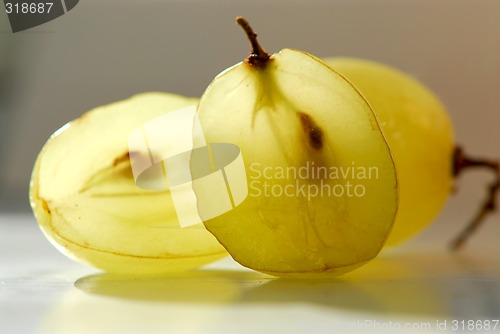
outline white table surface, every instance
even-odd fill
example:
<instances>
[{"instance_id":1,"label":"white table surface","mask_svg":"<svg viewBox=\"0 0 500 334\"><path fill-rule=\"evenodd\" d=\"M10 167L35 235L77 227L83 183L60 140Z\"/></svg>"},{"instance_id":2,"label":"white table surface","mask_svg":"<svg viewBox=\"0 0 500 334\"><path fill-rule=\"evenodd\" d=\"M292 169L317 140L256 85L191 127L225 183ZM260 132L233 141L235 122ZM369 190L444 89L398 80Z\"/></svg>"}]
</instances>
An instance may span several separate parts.
<instances>
[{"instance_id":1,"label":"white table surface","mask_svg":"<svg viewBox=\"0 0 500 334\"><path fill-rule=\"evenodd\" d=\"M228 258L197 271L156 279L112 276L71 261L54 249L41 233L31 215L0 215L0 334L29 333L118 333L122 334L135 333L288 333L455 333L466 332L485 333L500 332L500 324L494 330L452 331L452 320L500 319L500 255L497 251L500 227L494 219L476 236L467 249L458 254L449 254L443 244L448 226L444 223L438 224L422 236L402 247L384 253L368 265L339 279L327 281L298 281L277 279L245 269ZM446 320L447 331L441 324Z\"/></svg>"}]
</instances>

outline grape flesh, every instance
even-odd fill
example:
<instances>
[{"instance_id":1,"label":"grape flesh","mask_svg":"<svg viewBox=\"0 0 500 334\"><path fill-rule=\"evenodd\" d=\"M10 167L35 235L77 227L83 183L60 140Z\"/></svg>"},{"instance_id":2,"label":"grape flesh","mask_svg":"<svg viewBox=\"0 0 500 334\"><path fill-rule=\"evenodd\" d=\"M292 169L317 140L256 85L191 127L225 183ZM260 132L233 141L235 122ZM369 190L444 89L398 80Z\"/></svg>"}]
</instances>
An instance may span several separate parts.
<instances>
[{"instance_id":1,"label":"grape flesh","mask_svg":"<svg viewBox=\"0 0 500 334\"><path fill-rule=\"evenodd\" d=\"M139 188L133 179L128 151L128 137L134 130L150 120L169 112L197 103L197 100L164 93L145 93L131 98L92 110L61 129L48 140L38 157L33 171L30 189L30 201L35 215L42 230L50 241L61 251L70 257L110 272L142 274L158 274L195 268L228 255L224 249L202 224L180 228L169 191L150 191Z\"/></svg>"},{"instance_id":2,"label":"grape flesh","mask_svg":"<svg viewBox=\"0 0 500 334\"><path fill-rule=\"evenodd\" d=\"M226 142L238 145L242 152L250 194L243 203L221 216L204 222L207 229L215 235L236 261L249 268L279 276L322 277L338 275L362 265L377 255L392 227L397 207L397 184L395 170L390 151L371 108L366 101L351 84L316 58L302 51L283 49L263 64L253 65L247 61L238 64L220 74L209 86L202 97L198 109L200 120L208 143ZM376 168L378 177L360 178L352 175L336 178L330 175L312 176L321 167L331 170L353 167ZM361 185L365 191L362 196L347 196L347 182ZM308 177L278 176L280 170L297 171L301 169L310 172ZM309 193L322 188L337 189L336 195ZM274 192L264 195L266 182ZM301 187L308 190L308 194L297 191Z\"/></svg>"},{"instance_id":3,"label":"grape flesh","mask_svg":"<svg viewBox=\"0 0 500 334\"><path fill-rule=\"evenodd\" d=\"M324 62L342 74L358 88L373 108L391 150L397 170L400 194L398 211L393 229L386 245L389 246L397 244L415 235L429 225L441 210L452 190L453 183L452 170L452 157L455 145L452 125L445 108L438 98L424 85L408 75L391 67L371 61L348 58L328 58Z\"/></svg>"}]
</instances>

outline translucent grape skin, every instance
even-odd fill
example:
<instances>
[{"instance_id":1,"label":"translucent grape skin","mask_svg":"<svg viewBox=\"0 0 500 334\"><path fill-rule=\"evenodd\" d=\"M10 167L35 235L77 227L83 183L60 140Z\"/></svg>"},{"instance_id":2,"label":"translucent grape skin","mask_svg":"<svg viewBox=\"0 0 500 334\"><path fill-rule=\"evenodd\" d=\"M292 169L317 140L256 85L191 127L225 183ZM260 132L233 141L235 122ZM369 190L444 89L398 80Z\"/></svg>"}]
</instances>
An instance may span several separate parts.
<instances>
[{"instance_id":1,"label":"translucent grape skin","mask_svg":"<svg viewBox=\"0 0 500 334\"><path fill-rule=\"evenodd\" d=\"M393 229L385 245L392 246L400 243L417 234L430 224L438 214L451 194L454 180L452 167L455 144L452 123L444 106L435 94L429 90L426 86L410 76L392 67L372 61L350 58L326 58L325 63L343 75L360 90L372 107L378 119L393 156L398 176L399 190L399 207Z\"/></svg>"},{"instance_id":2,"label":"translucent grape skin","mask_svg":"<svg viewBox=\"0 0 500 334\"><path fill-rule=\"evenodd\" d=\"M201 98L198 111L207 142L228 142L238 145L241 149L249 181L265 182L267 177L252 172L258 165L267 168L316 166L345 168L355 163L361 166L377 166L379 173L378 178L361 181L366 188L366 195L358 197L338 196L319 196L309 199L298 196L249 196L242 204L221 216L204 222L207 229L215 235L236 261L249 268L281 277L322 278L336 276L357 268L377 255L385 241L393 224L397 206L397 186L395 169L388 146L368 103L350 83L315 57L302 51L285 49L271 56L265 54L254 41L251 56L246 60L228 69L215 78ZM293 186L296 180L275 178L269 182L282 189ZM326 178L320 181L332 188L337 184L337 180ZM317 180L300 180L307 185L321 182ZM247 30L250 40L256 36Z\"/></svg>"},{"instance_id":3,"label":"translucent grape skin","mask_svg":"<svg viewBox=\"0 0 500 334\"><path fill-rule=\"evenodd\" d=\"M150 191L139 188L133 180L128 152L128 135L147 121L171 111L195 104L198 100L165 93L144 93L131 98L92 110L55 133L44 146L38 157L33 171L30 188L30 202L37 221L47 238L62 252L72 258L109 272L133 274L154 275L192 269L221 258L227 255L224 249L202 224L180 229L169 191Z\"/></svg>"}]
</instances>

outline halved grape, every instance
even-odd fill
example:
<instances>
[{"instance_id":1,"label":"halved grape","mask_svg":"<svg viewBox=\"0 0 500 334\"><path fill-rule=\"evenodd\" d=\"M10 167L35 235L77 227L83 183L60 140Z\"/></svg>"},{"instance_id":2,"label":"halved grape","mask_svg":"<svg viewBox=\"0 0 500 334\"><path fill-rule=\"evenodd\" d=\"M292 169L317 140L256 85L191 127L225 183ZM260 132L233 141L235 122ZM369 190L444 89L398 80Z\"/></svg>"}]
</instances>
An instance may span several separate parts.
<instances>
[{"instance_id":1,"label":"halved grape","mask_svg":"<svg viewBox=\"0 0 500 334\"><path fill-rule=\"evenodd\" d=\"M38 156L32 176L30 191L30 201L37 220L44 233L54 245L66 255L110 272L146 274L157 274L194 268L218 259L227 254L224 249L210 233L200 224L181 229L169 191L150 191L139 188L135 183L132 174L128 148L129 134L148 121L169 112L197 103L197 100L164 93L146 93L90 111L56 132L48 141Z\"/></svg>"},{"instance_id":2,"label":"halved grape","mask_svg":"<svg viewBox=\"0 0 500 334\"><path fill-rule=\"evenodd\" d=\"M353 85L318 59L302 51L286 49L269 57L256 42L255 35L241 18L238 22L246 29L254 49L248 59L221 73L210 85L201 98L198 110L201 123L208 143L231 143L239 146L243 156L250 193L244 202L225 214L203 223L226 248L234 259L243 265L259 271L279 276L322 277L341 274L360 266L376 256L390 232L397 209L397 185L395 169L390 152L371 107Z\"/></svg>"}]
</instances>

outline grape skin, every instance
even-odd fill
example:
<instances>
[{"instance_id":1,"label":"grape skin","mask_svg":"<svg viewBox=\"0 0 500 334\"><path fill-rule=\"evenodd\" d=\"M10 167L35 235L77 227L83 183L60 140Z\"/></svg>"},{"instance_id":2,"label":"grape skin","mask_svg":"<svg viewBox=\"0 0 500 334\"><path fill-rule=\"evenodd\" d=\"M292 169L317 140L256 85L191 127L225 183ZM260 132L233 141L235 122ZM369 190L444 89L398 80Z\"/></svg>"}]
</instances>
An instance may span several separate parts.
<instances>
[{"instance_id":1,"label":"grape skin","mask_svg":"<svg viewBox=\"0 0 500 334\"><path fill-rule=\"evenodd\" d=\"M217 241L201 224L181 229L168 191L145 191L136 185L132 176L128 154L128 135L136 128L148 121L167 112L197 103L197 100L164 93L146 93L90 111L63 128L50 138L38 156L33 172L30 189L30 201L35 215L42 230L52 244L69 257L110 272L141 274L160 274L168 272L193 269L228 255Z\"/></svg>"},{"instance_id":2,"label":"grape skin","mask_svg":"<svg viewBox=\"0 0 500 334\"><path fill-rule=\"evenodd\" d=\"M399 207L394 226L385 246L396 245L417 234L430 224L440 212L453 188L452 159L455 146L452 123L443 104L425 85L408 75L394 68L372 61L349 58L326 58L325 63L342 74L355 85L366 98L372 107L378 119L393 156L398 176L399 190Z\"/></svg>"}]
</instances>

